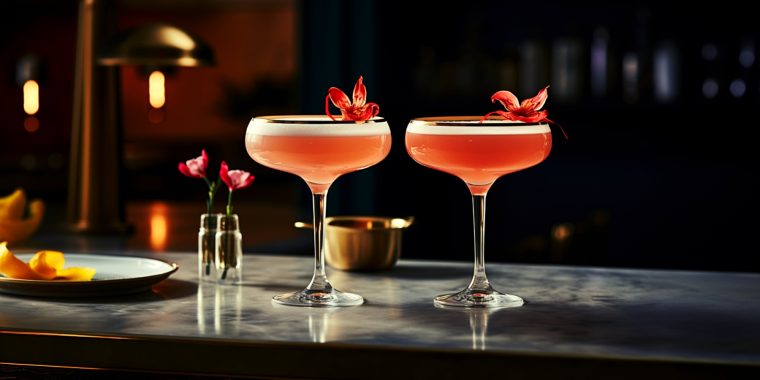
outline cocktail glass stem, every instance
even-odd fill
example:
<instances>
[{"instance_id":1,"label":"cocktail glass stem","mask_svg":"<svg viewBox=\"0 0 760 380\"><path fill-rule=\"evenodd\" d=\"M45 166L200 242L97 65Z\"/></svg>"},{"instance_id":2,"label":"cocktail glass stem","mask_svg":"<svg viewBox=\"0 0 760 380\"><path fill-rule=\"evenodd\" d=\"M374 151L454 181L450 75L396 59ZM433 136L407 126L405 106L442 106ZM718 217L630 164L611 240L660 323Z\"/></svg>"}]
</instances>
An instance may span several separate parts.
<instances>
[{"instance_id":1,"label":"cocktail glass stem","mask_svg":"<svg viewBox=\"0 0 760 380\"><path fill-rule=\"evenodd\" d=\"M485 236L485 223L486 201L486 194L481 195L472 195L473 211L474 241L474 270L473 277L468 287L469 290L494 291L487 278L485 270L485 258L484 254Z\"/></svg>"},{"instance_id":2,"label":"cocktail glass stem","mask_svg":"<svg viewBox=\"0 0 760 380\"><path fill-rule=\"evenodd\" d=\"M314 243L315 257L313 278L307 287L301 291L284 294L273 297L274 302L285 305L315 307L350 306L362 305L364 298L357 294L339 291L332 286L327 277L325 267L325 229L327 188L316 190L312 188L313 202Z\"/></svg>"},{"instance_id":3,"label":"cocktail glass stem","mask_svg":"<svg viewBox=\"0 0 760 380\"><path fill-rule=\"evenodd\" d=\"M315 262L314 260L314 273L311 281L306 289L313 291L330 292L332 287L326 275L325 266L325 248L324 250L325 234L324 225L326 217L326 199L327 191L320 193L313 193L313 214L314 236Z\"/></svg>"},{"instance_id":4,"label":"cocktail glass stem","mask_svg":"<svg viewBox=\"0 0 760 380\"><path fill-rule=\"evenodd\" d=\"M521 306L524 302L522 298L509 294L504 294L493 289L486 275L485 268L485 256L484 252L485 232L486 192L472 195L473 205L474 251L474 264L473 277L468 287L457 293L437 296L434 300L435 304L441 306L500 308Z\"/></svg>"}]
</instances>

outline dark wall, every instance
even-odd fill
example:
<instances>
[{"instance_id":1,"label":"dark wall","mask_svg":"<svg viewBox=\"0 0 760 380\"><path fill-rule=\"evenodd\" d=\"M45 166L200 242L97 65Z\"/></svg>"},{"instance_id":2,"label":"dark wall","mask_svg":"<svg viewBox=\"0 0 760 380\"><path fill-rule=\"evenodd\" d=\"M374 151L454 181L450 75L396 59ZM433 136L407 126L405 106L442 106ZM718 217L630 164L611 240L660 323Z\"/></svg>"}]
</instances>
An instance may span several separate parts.
<instances>
[{"instance_id":1,"label":"dark wall","mask_svg":"<svg viewBox=\"0 0 760 380\"><path fill-rule=\"evenodd\" d=\"M373 2L371 32L355 35L350 25L364 16L350 1L333 1L335 12L319 15L318 6L307 1L302 14L341 32L316 36L302 33L305 52L323 44L340 47L326 52L345 65L338 75L320 67L321 55L306 55L303 64L311 76L323 73L348 90L357 76L364 73L370 99L379 103L393 130L393 149L387 160L367 171L374 185L373 197L364 197L341 178L333 190L334 212L356 214L357 208L338 199L357 197L379 214L416 216L418 222L405 237L405 255L415 257L470 260L472 253L471 208L467 188L457 178L421 167L408 157L404 144L405 127L412 117L463 114L481 115L499 108L490 103L490 95L500 89L511 89L521 98L532 96L544 85L552 85L546 108L571 136L566 141L555 128L553 153L542 165L499 179L488 196L487 260L723 270L760 270L752 254L758 209L752 114L760 99L756 56L759 30L751 15L732 6L684 9L668 2L535 1L531 2L476 1L453 6L434 2ZM372 47L372 63L364 70L344 63L359 61L368 45Z\"/></svg>"}]
</instances>

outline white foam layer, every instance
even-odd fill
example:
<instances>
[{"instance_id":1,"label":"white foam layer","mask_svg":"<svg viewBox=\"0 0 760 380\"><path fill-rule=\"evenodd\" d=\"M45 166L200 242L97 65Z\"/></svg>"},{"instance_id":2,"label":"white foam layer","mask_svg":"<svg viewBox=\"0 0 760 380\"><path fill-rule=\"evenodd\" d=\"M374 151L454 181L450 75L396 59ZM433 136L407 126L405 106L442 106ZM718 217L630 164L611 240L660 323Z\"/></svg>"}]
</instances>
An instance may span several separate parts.
<instances>
[{"instance_id":1,"label":"white foam layer","mask_svg":"<svg viewBox=\"0 0 760 380\"><path fill-rule=\"evenodd\" d=\"M390 129L388 124L384 119L376 118L363 123L333 121L325 115L297 115L293 116L277 116L255 117L249 122L247 133L249 134L275 136L302 136L306 135L315 136L373 136L386 134L390 134Z\"/></svg>"},{"instance_id":2,"label":"white foam layer","mask_svg":"<svg viewBox=\"0 0 760 380\"><path fill-rule=\"evenodd\" d=\"M407 128L407 133L438 135L511 135L534 134L550 133L551 130L548 124L527 124L519 121L485 120L481 123L477 117L463 117L462 119L448 118L413 119L409 124Z\"/></svg>"}]
</instances>

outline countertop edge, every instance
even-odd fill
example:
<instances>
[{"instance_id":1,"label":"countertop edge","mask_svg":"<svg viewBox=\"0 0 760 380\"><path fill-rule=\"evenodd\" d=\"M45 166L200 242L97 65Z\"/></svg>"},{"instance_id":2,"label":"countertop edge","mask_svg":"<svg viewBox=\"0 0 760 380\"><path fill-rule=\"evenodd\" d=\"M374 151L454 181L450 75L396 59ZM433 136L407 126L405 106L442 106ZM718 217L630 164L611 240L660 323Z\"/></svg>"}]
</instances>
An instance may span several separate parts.
<instances>
[{"instance_id":1,"label":"countertop edge","mask_svg":"<svg viewBox=\"0 0 760 380\"><path fill-rule=\"evenodd\" d=\"M68 334L7 329L0 331L0 343L5 348L0 355L0 363L10 365L51 366L55 367L204 375L341 379L436 378L491 376L523 378L544 378L573 375L596 378L637 379L654 375L660 377L688 375L692 378L712 378L716 376L760 374L760 363L690 361L676 358L634 358L610 356L572 355L551 355L538 353L498 351L490 352L450 349L420 349L340 343L326 343L247 341L192 338L116 335Z\"/></svg>"}]
</instances>

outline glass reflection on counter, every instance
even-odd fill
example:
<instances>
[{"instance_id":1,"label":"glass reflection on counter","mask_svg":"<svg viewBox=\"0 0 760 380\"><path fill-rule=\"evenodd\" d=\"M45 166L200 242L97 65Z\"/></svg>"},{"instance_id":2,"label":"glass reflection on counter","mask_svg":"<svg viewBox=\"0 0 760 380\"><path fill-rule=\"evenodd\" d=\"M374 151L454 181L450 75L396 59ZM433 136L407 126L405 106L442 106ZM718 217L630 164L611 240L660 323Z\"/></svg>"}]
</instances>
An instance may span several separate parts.
<instances>
[{"instance_id":1,"label":"glass reflection on counter","mask_svg":"<svg viewBox=\"0 0 760 380\"><path fill-rule=\"evenodd\" d=\"M200 283L198 284L197 299L197 309L196 314L198 329L199 333L204 335L212 333L216 335L232 334L236 334L240 332L243 318L243 290L242 286L234 285L227 285Z\"/></svg>"},{"instance_id":2,"label":"glass reflection on counter","mask_svg":"<svg viewBox=\"0 0 760 380\"><path fill-rule=\"evenodd\" d=\"M327 343L330 332L330 326L333 313L340 309L330 308L323 308L321 309L309 309L307 317L309 336L311 341L315 343Z\"/></svg>"},{"instance_id":3,"label":"glass reflection on counter","mask_svg":"<svg viewBox=\"0 0 760 380\"><path fill-rule=\"evenodd\" d=\"M506 309L482 308L464 308L435 305L436 308L447 311L460 313L467 317L471 331L472 347L473 350L483 351L487 349L488 324L489 322L490 316Z\"/></svg>"}]
</instances>

